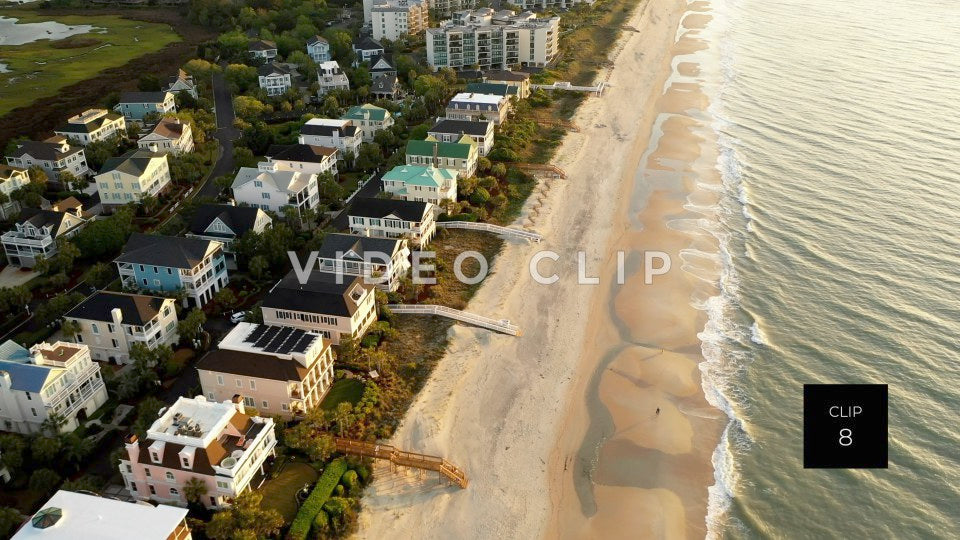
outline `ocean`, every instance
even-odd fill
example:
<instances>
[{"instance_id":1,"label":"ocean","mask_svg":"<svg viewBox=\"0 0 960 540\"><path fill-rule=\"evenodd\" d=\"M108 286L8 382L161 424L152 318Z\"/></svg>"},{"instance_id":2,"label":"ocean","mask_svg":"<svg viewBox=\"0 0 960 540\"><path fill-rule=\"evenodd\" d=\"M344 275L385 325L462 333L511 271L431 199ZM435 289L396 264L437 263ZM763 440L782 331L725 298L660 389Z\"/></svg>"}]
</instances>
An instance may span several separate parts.
<instances>
[{"instance_id":1,"label":"ocean","mask_svg":"<svg viewBox=\"0 0 960 540\"><path fill-rule=\"evenodd\" d=\"M709 110L723 185L716 234L721 241L722 293L701 303L709 318L701 335L706 361L700 366L708 399L726 412L730 419L714 457L716 484L710 489L709 536L734 538L960 538L960 208L960 3L940 0L871 1L867 0L710 0L712 20L700 35L710 46L695 55L702 70L697 77L710 97ZM889 468L864 470L803 469L802 389L805 383L889 384Z\"/></svg>"}]
</instances>

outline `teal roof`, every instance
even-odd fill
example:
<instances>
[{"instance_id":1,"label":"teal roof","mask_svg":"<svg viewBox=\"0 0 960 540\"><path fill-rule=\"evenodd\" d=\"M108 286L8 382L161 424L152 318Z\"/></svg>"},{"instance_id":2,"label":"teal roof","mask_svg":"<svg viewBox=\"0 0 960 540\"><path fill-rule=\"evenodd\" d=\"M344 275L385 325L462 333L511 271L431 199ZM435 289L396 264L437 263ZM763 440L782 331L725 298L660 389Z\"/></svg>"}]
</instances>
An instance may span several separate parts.
<instances>
[{"instance_id":1,"label":"teal roof","mask_svg":"<svg viewBox=\"0 0 960 540\"><path fill-rule=\"evenodd\" d=\"M433 137L429 137L425 140L409 140L407 144L406 151L406 155L426 156L433 157L435 148L437 157L444 158L467 159L470 157L472 150L476 145L475 141L468 139L469 142L460 142L456 143L440 142Z\"/></svg>"},{"instance_id":2,"label":"teal roof","mask_svg":"<svg viewBox=\"0 0 960 540\"><path fill-rule=\"evenodd\" d=\"M465 91L474 93L489 94L501 96L507 96L518 95L518 87L501 83L494 83L475 82L467 84Z\"/></svg>"},{"instance_id":3,"label":"teal roof","mask_svg":"<svg viewBox=\"0 0 960 540\"><path fill-rule=\"evenodd\" d=\"M0 372L7 372L11 379L11 388L14 390L30 392L40 392L54 368L32 364L31 356L28 350L11 340L9 340L0 345Z\"/></svg>"},{"instance_id":4,"label":"teal roof","mask_svg":"<svg viewBox=\"0 0 960 540\"><path fill-rule=\"evenodd\" d=\"M402 165L394 167L381 178L385 181L401 181L408 185L418 185L425 186L440 187L445 180L454 180L457 176L457 172L453 170L440 168L408 165Z\"/></svg>"},{"instance_id":5,"label":"teal roof","mask_svg":"<svg viewBox=\"0 0 960 540\"><path fill-rule=\"evenodd\" d=\"M383 121L389 113L386 109L369 104L364 104L364 105L352 107L340 118L346 120L366 120Z\"/></svg>"}]
</instances>

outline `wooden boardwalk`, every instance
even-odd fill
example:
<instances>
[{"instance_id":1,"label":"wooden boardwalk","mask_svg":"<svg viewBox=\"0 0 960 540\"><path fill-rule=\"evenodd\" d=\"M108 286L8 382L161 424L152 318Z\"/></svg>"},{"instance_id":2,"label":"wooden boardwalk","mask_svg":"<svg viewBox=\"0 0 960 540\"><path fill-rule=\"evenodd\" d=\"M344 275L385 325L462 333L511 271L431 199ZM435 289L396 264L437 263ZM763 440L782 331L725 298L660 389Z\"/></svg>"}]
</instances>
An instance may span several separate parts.
<instances>
[{"instance_id":1,"label":"wooden boardwalk","mask_svg":"<svg viewBox=\"0 0 960 540\"><path fill-rule=\"evenodd\" d=\"M412 314L442 316L498 332L515 336L522 335L521 329L506 319L498 320L444 306L428 304L390 304L386 306L395 314Z\"/></svg>"},{"instance_id":2,"label":"wooden boardwalk","mask_svg":"<svg viewBox=\"0 0 960 540\"><path fill-rule=\"evenodd\" d=\"M436 228L460 229L477 230L505 236L511 236L532 241L539 242L543 240L543 236L538 233L519 228L511 227L505 227L487 223L459 221L440 221L436 223Z\"/></svg>"},{"instance_id":3,"label":"wooden boardwalk","mask_svg":"<svg viewBox=\"0 0 960 540\"><path fill-rule=\"evenodd\" d=\"M523 162L515 162L513 163L507 163L508 166L512 166L523 171L534 174L538 174L551 176L566 179L566 174L564 170L554 165L550 164L527 163Z\"/></svg>"},{"instance_id":4,"label":"wooden boardwalk","mask_svg":"<svg viewBox=\"0 0 960 540\"><path fill-rule=\"evenodd\" d=\"M462 488L467 488L468 480L465 473L458 467L439 457L404 451L392 446L344 438L336 437L335 442L337 451L348 454L390 461L394 465L438 472L440 478L445 478Z\"/></svg>"}]
</instances>

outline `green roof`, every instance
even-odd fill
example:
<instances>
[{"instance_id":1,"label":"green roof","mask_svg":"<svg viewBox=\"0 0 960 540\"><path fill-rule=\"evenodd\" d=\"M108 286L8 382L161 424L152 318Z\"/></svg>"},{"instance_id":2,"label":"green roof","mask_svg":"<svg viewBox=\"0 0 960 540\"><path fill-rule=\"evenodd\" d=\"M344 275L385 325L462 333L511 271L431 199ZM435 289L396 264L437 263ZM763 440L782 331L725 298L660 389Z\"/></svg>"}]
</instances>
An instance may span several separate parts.
<instances>
[{"instance_id":1,"label":"green roof","mask_svg":"<svg viewBox=\"0 0 960 540\"><path fill-rule=\"evenodd\" d=\"M409 155L426 156L433 157L435 146L437 151L437 157L442 158L468 159L472 151L472 147L476 148L476 143L472 138L465 136L456 143L439 142L430 135L426 140L412 140L408 141L405 154Z\"/></svg>"},{"instance_id":2,"label":"green roof","mask_svg":"<svg viewBox=\"0 0 960 540\"><path fill-rule=\"evenodd\" d=\"M503 96L518 95L518 87L500 83L492 83L475 82L467 84L465 91L468 92Z\"/></svg>"},{"instance_id":3,"label":"green roof","mask_svg":"<svg viewBox=\"0 0 960 540\"><path fill-rule=\"evenodd\" d=\"M443 184L444 180L454 180L457 176L457 171L448 169L431 167L406 165L395 166L381 178L385 181L401 181L408 185L415 185L439 187Z\"/></svg>"},{"instance_id":4,"label":"green roof","mask_svg":"<svg viewBox=\"0 0 960 540\"><path fill-rule=\"evenodd\" d=\"M366 120L383 121L389 113L386 109L369 104L364 104L364 105L352 107L340 118L346 120Z\"/></svg>"}]
</instances>

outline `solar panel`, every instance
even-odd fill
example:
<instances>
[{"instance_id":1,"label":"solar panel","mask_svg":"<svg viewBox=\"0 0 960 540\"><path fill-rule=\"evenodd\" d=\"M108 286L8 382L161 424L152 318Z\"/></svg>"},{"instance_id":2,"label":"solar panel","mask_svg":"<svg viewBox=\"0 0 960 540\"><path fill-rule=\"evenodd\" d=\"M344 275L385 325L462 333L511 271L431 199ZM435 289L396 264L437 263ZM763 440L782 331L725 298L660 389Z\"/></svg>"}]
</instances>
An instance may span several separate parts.
<instances>
[{"instance_id":1,"label":"solar panel","mask_svg":"<svg viewBox=\"0 0 960 540\"><path fill-rule=\"evenodd\" d=\"M253 331L243 341L249 343L254 343L266 332L269 327L262 325L257 325Z\"/></svg>"},{"instance_id":2,"label":"solar panel","mask_svg":"<svg viewBox=\"0 0 960 540\"><path fill-rule=\"evenodd\" d=\"M315 338L315 336L308 334L304 333L298 340L291 348L291 352L302 353L306 351Z\"/></svg>"},{"instance_id":3,"label":"solar panel","mask_svg":"<svg viewBox=\"0 0 960 540\"><path fill-rule=\"evenodd\" d=\"M286 340L292 333L294 329L286 327L282 327L275 333L270 341L263 349L266 352L274 353L280 351L283 347Z\"/></svg>"},{"instance_id":4,"label":"solar panel","mask_svg":"<svg viewBox=\"0 0 960 540\"><path fill-rule=\"evenodd\" d=\"M273 326L267 326L262 334L253 345L258 348L263 348L269 344L277 333L279 332L280 328Z\"/></svg>"}]
</instances>

